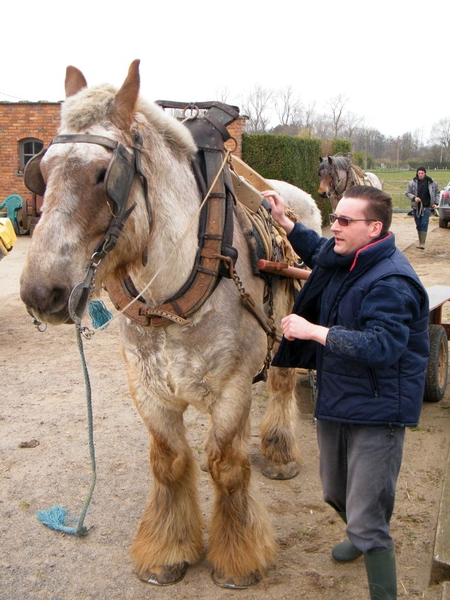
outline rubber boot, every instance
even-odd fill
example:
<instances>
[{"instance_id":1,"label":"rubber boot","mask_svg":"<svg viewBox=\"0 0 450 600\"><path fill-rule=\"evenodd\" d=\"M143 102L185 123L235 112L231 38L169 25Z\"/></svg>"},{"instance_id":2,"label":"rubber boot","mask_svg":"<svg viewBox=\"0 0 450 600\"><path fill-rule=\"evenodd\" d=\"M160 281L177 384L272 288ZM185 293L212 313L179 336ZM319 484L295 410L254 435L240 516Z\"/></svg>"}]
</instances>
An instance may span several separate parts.
<instances>
[{"instance_id":1,"label":"rubber boot","mask_svg":"<svg viewBox=\"0 0 450 600\"><path fill-rule=\"evenodd\" d=\"M395 551L393 547L392 549L379 551L371 551L364 554L365 565L367 574L370 596L371 600L397 600L397 585L396 570Z\"/></svg>"},{"instance_id":2,"label":"rubber boot","mask_svg":"<svg viewBox=\"0 0 450 600\"><path fill-rule=\"evenodd\" d=\"M331 553L334 560L338 562L350 562L360 557L363 553L354 546L350 540L346 540L336 545L333 549ZM346 524L347 522L346 513L341 512L337 511L339 515Z\"/></svg>"},{"instance_id":3,"label":"rubber boot","mask_svg":"<svg viewBox=\"0 0 450 600\"><path fill-rule=\"evenodd\" d=\"M425 243L427 235L427 232L421 231L418 232L419 238L419 245L415 247L417 247L419 249L425 249Z\"/></svg>"},{"instance_id":4,"label":"rubber boot","mask_svg":"<svg viewBox=\"0 0 450 600\"><path fill-rule=\"evenodd\" d=\"M350 562L355 560L364 554L358 549L354 546L350 540L345 540L335 546L332 550L332 556L335 561L340 562Z\"/></svg>"}]
</instances>

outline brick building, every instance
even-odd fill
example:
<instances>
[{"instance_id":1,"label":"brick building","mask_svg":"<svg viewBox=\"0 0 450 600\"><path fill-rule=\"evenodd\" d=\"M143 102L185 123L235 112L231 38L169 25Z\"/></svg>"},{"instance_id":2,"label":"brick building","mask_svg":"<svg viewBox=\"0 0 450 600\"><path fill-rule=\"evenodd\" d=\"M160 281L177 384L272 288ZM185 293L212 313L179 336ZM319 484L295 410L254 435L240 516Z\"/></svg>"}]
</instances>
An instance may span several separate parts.
<instances>
[{"instance_id":1,"label":"brick building","mask_svg":"<svg viewBox=\"0 0 450 600\"><path fill-rule=\"evenodd\" d=\"M35 197L25 186L23 180L23 173L26 162L32 156L48 145L56 134L60 120L60 102L0 102L0 201L10 194L19 194L27 203L29 212L40 209L40 199Z\"/></svg>"},{"instance_id":2,"label":"brick building","mask_svg":"<svg viewBox=\"0 0 450 600\"><path fill-rule=\"evenodd\" d=\"M11 194L18 194L26 201L29 215L39 214L43 200L31 192L24 186L23 175L25 164L32 156L48 145L57 133L60 121L61 102L2 102L0 104L0 202L7 196ZM226 144L228 148L234 149L233 153L241 157L242 153L242 134L245 130L245 119L241 118L230 125L229 130L235 141L231 140Z\"/></svg>"}]
</instances>

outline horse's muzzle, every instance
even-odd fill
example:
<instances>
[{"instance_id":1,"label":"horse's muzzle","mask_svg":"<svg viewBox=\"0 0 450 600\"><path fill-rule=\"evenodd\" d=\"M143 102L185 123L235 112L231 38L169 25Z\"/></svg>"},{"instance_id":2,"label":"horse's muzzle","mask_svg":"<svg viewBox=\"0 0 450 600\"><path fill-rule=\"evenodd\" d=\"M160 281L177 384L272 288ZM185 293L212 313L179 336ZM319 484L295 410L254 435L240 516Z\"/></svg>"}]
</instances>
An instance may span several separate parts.
<instances>
[{"instance_id":1,"label":"horse's muzzle","mask_svg":"<svg viewBox=\"0 0 450 600\"><path fill-rule=\"evenodd\" d=\"M22 278L20 290L20 297L29 310L38 320L46 323L55 325L72 322L68 309L68 302L71 291L69 287L61 286L57 286L49 288L41 284L39 285L33 284Z\"/></svg>"}]
</instances>

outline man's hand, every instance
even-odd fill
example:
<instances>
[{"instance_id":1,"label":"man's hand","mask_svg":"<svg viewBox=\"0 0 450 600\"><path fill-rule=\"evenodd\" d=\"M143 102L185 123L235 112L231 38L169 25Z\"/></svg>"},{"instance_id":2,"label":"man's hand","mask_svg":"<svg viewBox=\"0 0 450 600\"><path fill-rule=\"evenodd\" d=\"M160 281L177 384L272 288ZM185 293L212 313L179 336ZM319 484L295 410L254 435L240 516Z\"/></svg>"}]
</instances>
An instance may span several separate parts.
<instances>
[{"instance_id":1,"label":"man's hand","mask_svg":"<svg viewBox=\"0 0 450 600\"><path fill-rule=\"evenodd\" d=\"M294 227L294 223L285 215L285 211L284 209L285 205L283 199L278 193L273 190L262 191L261 193L264 197L268 199L271 207L271 211L273 219L285 230L288 235Z\"/></svg>"},{"instance_id":2,"label":"man's hand","mask_svg":"<svg viewBox=\"0 0 450 600\"><path fill-rule=\"evenodd\" d=\"M296 339L311 340L318 342L325 346L329 329L320 325L316 325L299 316L300 315L291 314L281 319L281 325L284 337L289 341L292 341Z\"/></svg>"}]
</instances>

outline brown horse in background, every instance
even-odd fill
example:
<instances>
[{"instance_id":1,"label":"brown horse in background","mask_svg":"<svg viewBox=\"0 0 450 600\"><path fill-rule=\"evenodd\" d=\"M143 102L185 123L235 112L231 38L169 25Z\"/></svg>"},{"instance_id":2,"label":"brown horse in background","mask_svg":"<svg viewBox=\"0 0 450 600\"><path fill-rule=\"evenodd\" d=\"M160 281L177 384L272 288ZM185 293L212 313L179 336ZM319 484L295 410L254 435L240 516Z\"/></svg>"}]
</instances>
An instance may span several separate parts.
<instances>
[{"instance_id":1,"label":"brown horse in background","mask_svg":"<svg viewBox=\"0 0 450 600\"><path fill-rule=\"evenodd\" d=\"M219 277L207 297L187 315L182 311L183 292L201 255L200 276L207 278L217 263L216 236L209 236L206 246L199 248L199 211L203 198L191 163L198 149L188 128L154 104L145 102L139 95L139 61L134 61L120 90L106 84L89 89L82 73L72 66L67 69L60 133L30 170L37 167L45 193L43 215L34 232L21 281L21 298L37 319L51 324L78 323L89 299L105 288L111 296L139 291L138 301L120 319L121 340L131 394L150 435L150 461L153 475L150 495L132 550L138 577L157 586L175 583L183 577L187 566L200 560L204 548L203 521L197 486L198 464L187 441L183 416L189 404L209 415L211 426L205 445L208 469L215 493L207 556L213 567L214 581L221 587L240 588L256 583L275 557L275 541L270 522L251 485L251 469L247 447L253 379L267 360L268 333L261 323L270 293L274 324L291 311L293 300L292 280L273 276L276 286L254 273L243 218L234 210L232 245L237 251L234 267L230 257L219 256L232 274ZM269 368L268 374L269 404L261 426L261 445L267 476L280 479L294 477L299 471L298 423L294 370ZM207 219L216 219L213 202ZM250 310L244 305L243 298L254 302Z\"/></svg>"},{"instance_id":2,"label":"brown horse in background","mask_svg":"<svg viewBox=\"0 0 450 600\"><path fill-rule=\"evenodd\" d=\"M376 187L381 190L382 185L379 179L374 173L364 172L356 165L352 164L351 156L334 155L336 156L328 156L326 159L320 158L318 173L320 180L318 192L319 196L330 199L332 210L336 209L337 204L346 190L354 185L364 185Z\"/></svg>"}]
</instances>

